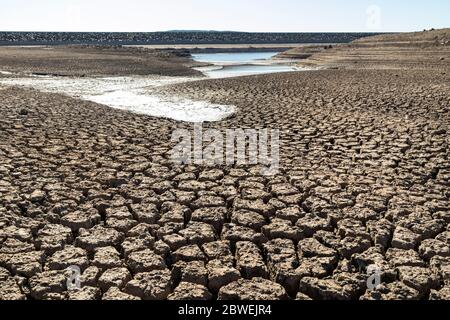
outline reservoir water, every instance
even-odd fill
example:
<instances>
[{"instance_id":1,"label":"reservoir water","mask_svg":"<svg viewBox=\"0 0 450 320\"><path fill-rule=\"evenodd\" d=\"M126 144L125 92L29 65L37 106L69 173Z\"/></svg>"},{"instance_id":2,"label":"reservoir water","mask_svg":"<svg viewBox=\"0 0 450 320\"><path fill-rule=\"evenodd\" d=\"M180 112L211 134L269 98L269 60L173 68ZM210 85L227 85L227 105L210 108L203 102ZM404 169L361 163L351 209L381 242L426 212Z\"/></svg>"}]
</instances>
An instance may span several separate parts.
<instances>
[{"instance_id":1,"label":"reservoir water","mask_svg":"<svg viewBox=\"0 0 450 320\"><path fill-rule=\"evenodd\" d=\"M209 63L209 66L195 68L211 78L223 78L250 75L273 73L296 71L298 68L292 66L281 60L270 60L278 54L278 52L232 52L230 53L215 53L195 54L191 55L193 59L198 62Z\"/></svg>"},{"instance_id":2,"label":"reservoir water","mask_svg":"<svg viewBox=\"0 0 450 320\"><path fill-rule=\"evenodd\" d=\"M232 52L228 53L217 53L195 54L191 55L195 61L217 64L226 64L233 63L238 64L251 63L261 61L268 60L272 58L278 54L278 52Z\"/></svg>"}]
</instances>

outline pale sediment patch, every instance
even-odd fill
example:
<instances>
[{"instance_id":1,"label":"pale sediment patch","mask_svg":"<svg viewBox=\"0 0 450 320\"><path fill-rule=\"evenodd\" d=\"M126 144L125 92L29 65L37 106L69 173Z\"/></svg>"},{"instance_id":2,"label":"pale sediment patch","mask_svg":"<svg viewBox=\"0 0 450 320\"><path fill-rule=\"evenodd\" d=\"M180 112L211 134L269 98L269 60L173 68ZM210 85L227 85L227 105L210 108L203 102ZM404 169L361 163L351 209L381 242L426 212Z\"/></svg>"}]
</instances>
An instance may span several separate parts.
<instances>
[{"instance_id":1,"label":"pale sediment patch","mask_svg":"<svg viewBox=\"0 0 450 320\"><path fill-rule=\"evenodd\" d=\"M112 107L137 113L150 115L155 117L170 118L178 121L193 122L218 121L231 116L235 110L233 106L214 104L204 101L197 101L175 96L163 95L142 94L131 91L114 91L101 94L103 95L90 96L88 100L107 105Z\"/></svg>"},{"instance_id":2,"label":"pale sediment patch","mask_svg":"<svg viewBox=\"0 0 450 320\"><path fill-rule=\"evenodd\" d=\"M276 73L289 72L297 71L302 70L294 66L278 64L243 64L241 65L234 65L214 66L210 66L195 68L196 70L201 72L210 78L229 78L234 77L256 75Z\"/></svg>"},{"instance_id":3,"label":"pale sediment patch","mask_svg":"<svg viewBox=\"0 0 450 320\"><path fill-rule=\"evenodd\" d=\"M67 78L48 76L34 76L32 77L0 79L0 84L14 86L21 86L33 88L44 92L61 93L73 97L106 105L110 107L146 115L173 119L178 121L193 122L219 121L232 115L235 110L234 106L214 104L204 101L193 100L173 95L163 95L156 92L156 88L166 85L188 82L198 80L197 78L179 77L143 76L88 78Z\"/></svg>"}]
</instances>

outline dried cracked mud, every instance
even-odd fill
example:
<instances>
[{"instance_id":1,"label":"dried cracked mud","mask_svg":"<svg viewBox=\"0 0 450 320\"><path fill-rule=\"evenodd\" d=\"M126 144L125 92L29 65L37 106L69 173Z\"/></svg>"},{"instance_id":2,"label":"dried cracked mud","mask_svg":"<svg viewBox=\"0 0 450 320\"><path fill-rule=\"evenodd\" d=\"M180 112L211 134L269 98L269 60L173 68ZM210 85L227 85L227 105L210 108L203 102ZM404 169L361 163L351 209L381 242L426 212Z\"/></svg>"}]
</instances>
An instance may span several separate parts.
<instances>
[{"instance_id":1,"label":"dried cracked mud","mask_svg":"<svg viewBox=\"0 0 450 320\"><path fill-rule=\"evenodd\" d=\"M329 70L201 81L168 87L165 91L237 106L237 113L231 118L204 126L215 128L279 128L281 132L281 171L274 177L262 176L259 166L204 167L194 165L179 166L170 162L171 134L175 128L192 128L190 124L129 113L55 94L48 94L28 89L0 87L0 299L208 300L215 299L251 300L308 299L364 300L397 299L450 299L449 121L450 73L424 70ZM382 269L382 283L375 291L367 288L367 267L375 264ZM76 265L81 269L81 290L72 291L67 289L68 267Z\"/></svg>"}]
</instances>

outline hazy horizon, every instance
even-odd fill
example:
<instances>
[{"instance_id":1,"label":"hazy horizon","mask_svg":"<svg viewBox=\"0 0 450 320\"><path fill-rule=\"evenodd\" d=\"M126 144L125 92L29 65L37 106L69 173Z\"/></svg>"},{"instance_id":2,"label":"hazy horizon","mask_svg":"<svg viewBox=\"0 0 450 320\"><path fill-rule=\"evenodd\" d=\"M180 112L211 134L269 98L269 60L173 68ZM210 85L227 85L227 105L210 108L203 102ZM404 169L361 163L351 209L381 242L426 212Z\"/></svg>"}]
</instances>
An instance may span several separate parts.
<instances>
[{"instance_id":1,"label":"hazy horizon","mask_svg":"<svg viewBox=\"0 0 450 320\"><path fill-rule=\"evenodd\" d=\"M87 32L149 32L177 30L206 30L252 32L396 32L419 31L425 29L450 27L450 2L435 0L425 2L415 0L411 1L401 0L396 1L382 0L316 0L313 4L309 1L281 0L240 1L236 0L222 1L193 0L188 2L179 0L155 0L151 1L129 0L125 3L117 0L43 0L39 1L25 0L1 0L0 31Z\"/></svg>"}]
</instances>

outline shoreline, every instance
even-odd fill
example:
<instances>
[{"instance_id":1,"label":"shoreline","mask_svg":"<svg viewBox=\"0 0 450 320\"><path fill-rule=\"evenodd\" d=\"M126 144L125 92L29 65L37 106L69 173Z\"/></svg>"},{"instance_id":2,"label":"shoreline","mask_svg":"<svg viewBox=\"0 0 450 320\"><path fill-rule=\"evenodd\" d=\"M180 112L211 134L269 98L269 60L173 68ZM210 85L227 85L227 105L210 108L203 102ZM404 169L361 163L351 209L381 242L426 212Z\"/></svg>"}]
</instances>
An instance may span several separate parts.
<instances>
[{"instance_id":1,"label":"shoreline","mask_svg":"<svg viewBox=\"0 0 450 320\"><path fill-rule=\"evenodd\" d=\"M295 43L291 44L216 44L218 45L210 44L203 44L181 45L175 45L171 46L165 45L142 45L126 46L128 47L145 48L161 50L188 50L192 53L216 53L239 52L267 52L278 51L283 52L297 47L312 46L320 46L333 45L333 43L316 44L300 43Z\"/></svg>"}]
</instances>

